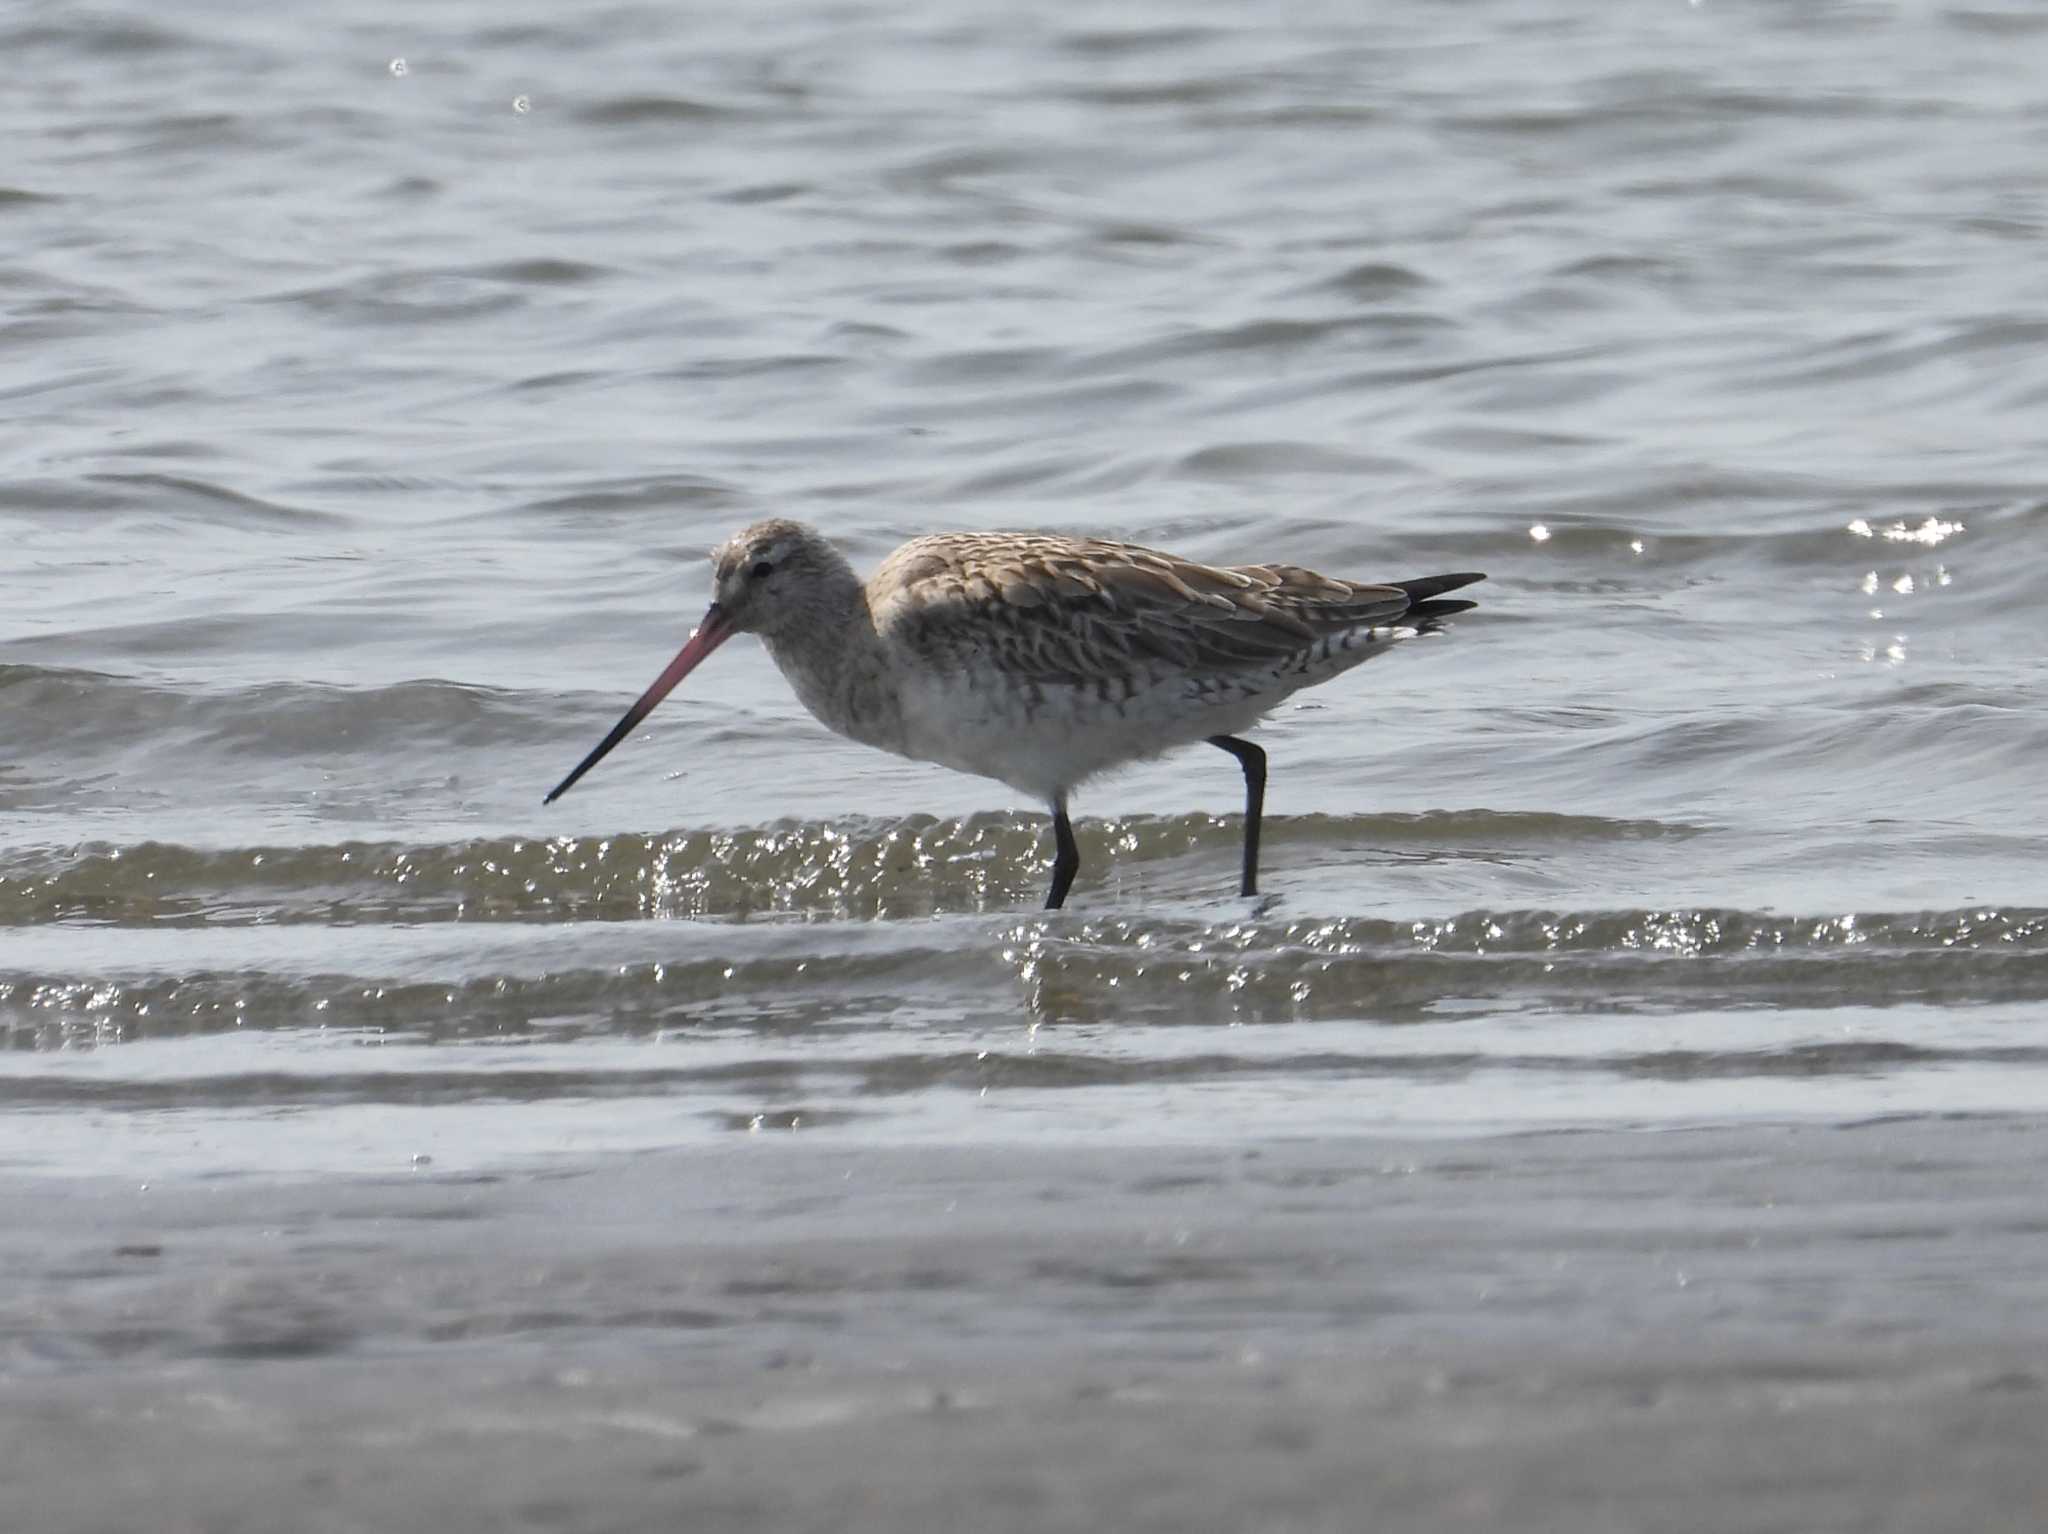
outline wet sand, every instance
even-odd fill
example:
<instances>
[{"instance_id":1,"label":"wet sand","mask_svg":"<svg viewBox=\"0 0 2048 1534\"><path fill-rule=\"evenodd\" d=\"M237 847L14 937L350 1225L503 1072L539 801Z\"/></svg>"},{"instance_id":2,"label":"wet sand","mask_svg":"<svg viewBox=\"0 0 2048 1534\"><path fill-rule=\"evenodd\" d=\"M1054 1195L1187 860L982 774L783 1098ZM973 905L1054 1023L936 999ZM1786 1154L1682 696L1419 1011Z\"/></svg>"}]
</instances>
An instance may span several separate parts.
<instances>
[{"instance_id":1,"label":"wet sand","mask_svg":"<svg viewBox=\"0 0 2048 1534\"><path fill-rule=\"evenodd\" d=\"M0 1178L4 1527L23 1530L744 1529L2033 1530L2048 1517L2048 1119L2003 1117L1167 1148L872 1148L821 1131L740 1137L720 1148L485 1175L156 1184Z\"/></svg>"}]
</instances>

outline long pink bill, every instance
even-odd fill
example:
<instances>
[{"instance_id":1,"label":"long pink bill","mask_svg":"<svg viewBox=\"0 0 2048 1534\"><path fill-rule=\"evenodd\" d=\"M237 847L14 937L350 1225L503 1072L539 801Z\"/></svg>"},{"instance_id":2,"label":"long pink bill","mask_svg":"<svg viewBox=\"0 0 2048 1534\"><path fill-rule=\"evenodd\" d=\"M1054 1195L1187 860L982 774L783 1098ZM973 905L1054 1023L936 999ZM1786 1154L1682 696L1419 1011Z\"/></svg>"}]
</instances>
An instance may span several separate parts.
<instances>
[{"instance_id":1,"label":"long pink bill","mask_svg":"<svg viewBox=\"0 0 2048 1534\"><path fill-rule=\"evenodd\" d=\"M677 685L735 631L721 608L714 603L682 649L653 683L627 711L601 742L544 798L544 805L560 797L639 725L640 723Z\"/></svg>"}]
</instances>

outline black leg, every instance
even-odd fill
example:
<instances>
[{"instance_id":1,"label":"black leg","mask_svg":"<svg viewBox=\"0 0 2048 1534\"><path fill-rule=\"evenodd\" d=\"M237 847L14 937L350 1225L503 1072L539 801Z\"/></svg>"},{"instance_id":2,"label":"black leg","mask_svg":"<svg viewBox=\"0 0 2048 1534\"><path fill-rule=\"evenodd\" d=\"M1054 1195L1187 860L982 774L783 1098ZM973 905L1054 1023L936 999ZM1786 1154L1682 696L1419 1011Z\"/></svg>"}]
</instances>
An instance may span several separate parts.
<instances>
[{"instance_id":1,"label":"black leg","mask_svg":"<svg viewBox=\"0 0 2048 1534\"><path fill-rule=\"evenodd\" d=\"M1080 857L1067 811L1065 796L1061 794L1051 805L1056 847L1056 855L1052 873L1052 880L1045 906L1047 910L1060 910L1079 867Z\"/></svg>"},{"instance_id":2,"label":"black leg","mask_svg":"<svg viewBox=\"0 0 2048 1534\"><path fill-rule=\"evenodd\" d=\"M1219 735L1208 738L1208 742L1232 754L1242 766L1246 784L1246 803L1241 896L1253 896L1258 892L1256 888L1264 791L1266 780L1266 755L1258 745L1235 737Z\"/></svg>"}]
</instances>

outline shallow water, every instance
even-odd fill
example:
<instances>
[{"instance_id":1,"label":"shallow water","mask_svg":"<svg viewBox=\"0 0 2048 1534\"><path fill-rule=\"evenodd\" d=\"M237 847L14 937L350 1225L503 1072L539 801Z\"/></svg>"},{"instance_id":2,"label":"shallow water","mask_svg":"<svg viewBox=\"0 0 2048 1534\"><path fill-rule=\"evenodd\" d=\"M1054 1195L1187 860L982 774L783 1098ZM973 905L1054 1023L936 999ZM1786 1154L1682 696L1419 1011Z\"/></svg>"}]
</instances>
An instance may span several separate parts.
<instances>
[{"instance_id":1,"label":"shallow water","mask_svg":"<svg viewBox=\"0 0 2048 1534\"><path fill-rule=\"evenodd\" d=\"M776 7L685 20L653 6L509 27L487 8L367 15L31 11L0 42L32 67L8 109L5 562L0 568L0 1024L15 1047L4 1076L17 1163L106 1169L60 1127L76 1092L139 1112L167 1072L197 1165L237 1171L383 1090L477 1104L476 1078L517 1071L494 1147L598 1094L650 1144L784 1121L855 1136L986 1131L936 1103L969 1088L1006 1103L1001 1133L1165 1132L1179 1102L1227 1090L1240 1123L1383 1124L1360 1079L1400 1081L1401 1116L1494 1124L1751 1113L1758 1079L1801 1081L1794 1108L1825 1113L1873 1088L1940 1110L1991 1048L2015 1104L2038 1102L2030 1008L2048 994L2039 591L2048 574L2031 446L2047 375L2038 18L2027 11L1920 7L1400 8L1366 22L1333 5L1259 23L1185 0L1096 24L975 7ZM1114 532L1218 560L1281 557L1367 577L1483 567L1482 612L1277 716L1265 900L1233 899L1235 770L1204 752L1140 768L1083 794L1085 875L1066 917L1035 914L1049 855L1040 815L1001 787L871 755L814 727L756 648L732 647L567 801L537 803L679 641L704 599L703 548L768 511L814 519L867 561L924 528L1034 526ZM1617 1091L1659 1049L1685 1090ZM334 1137L373 1168L414 1153Z\"/></svg>"}]
</instances>

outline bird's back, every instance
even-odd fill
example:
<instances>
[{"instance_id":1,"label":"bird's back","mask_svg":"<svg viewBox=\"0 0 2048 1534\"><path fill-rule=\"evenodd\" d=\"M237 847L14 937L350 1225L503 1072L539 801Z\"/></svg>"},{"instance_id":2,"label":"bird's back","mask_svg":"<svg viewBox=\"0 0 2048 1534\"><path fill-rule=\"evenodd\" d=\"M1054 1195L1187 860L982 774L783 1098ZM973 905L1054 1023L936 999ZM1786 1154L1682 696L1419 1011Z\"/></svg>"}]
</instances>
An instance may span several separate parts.
<instances>
[{"instance_id":1,"label":"bird's back","mask_svg":"<svg viewBox=\"0 0 2048 1534\"><path fill-rule=\"evenodd\" d=\"M1035 534L961 533L915 538L886 559L866 585L877 637L898 679L911 754L1045 793L1116 765L1212 735L1244 730L1289 694L1327 679L1471 604L1436 597L1480 577L1458 574L1402 583L1354 583L1290 565L1219 567L1116 541Z\"/></svg>"},{"instance_id":2,"label":"bird's back","mask_svg":"<svg viewBox=\"0 0 2048 1534\"><path fill-rule=\"evenodd\" d=\"M1482 577L1464 573L1396 583L1351 582L1292 565L1210 566L1126 542L1037 534L961 533L916 538L892 553L867 584L877 626L895 643L938 654L970 646L1025 678L1085 685L1167 667L1189 676L1263 669L1314 651L1322 640L1407 619L1435 619L1474 604L1431 599Z\"/></svg>"}]
</instances>

